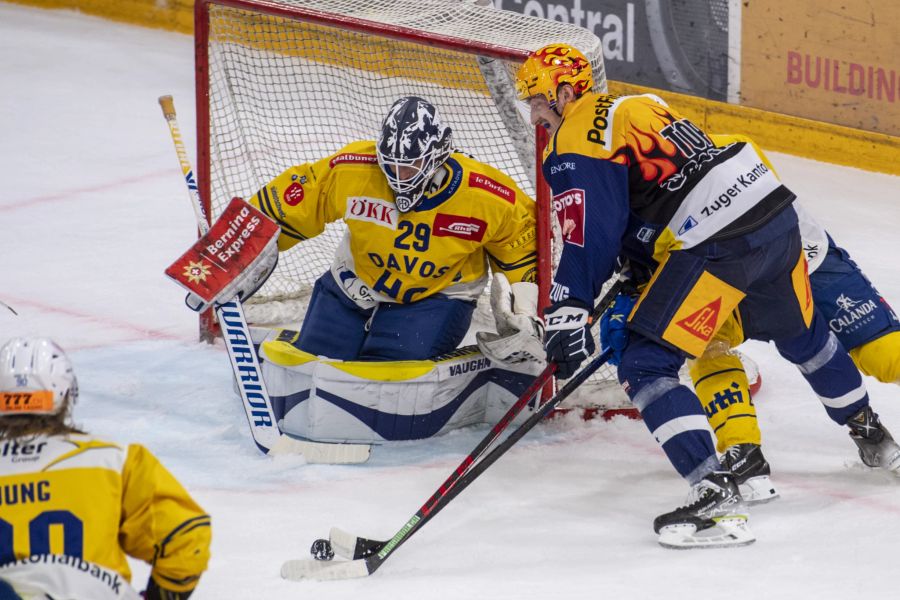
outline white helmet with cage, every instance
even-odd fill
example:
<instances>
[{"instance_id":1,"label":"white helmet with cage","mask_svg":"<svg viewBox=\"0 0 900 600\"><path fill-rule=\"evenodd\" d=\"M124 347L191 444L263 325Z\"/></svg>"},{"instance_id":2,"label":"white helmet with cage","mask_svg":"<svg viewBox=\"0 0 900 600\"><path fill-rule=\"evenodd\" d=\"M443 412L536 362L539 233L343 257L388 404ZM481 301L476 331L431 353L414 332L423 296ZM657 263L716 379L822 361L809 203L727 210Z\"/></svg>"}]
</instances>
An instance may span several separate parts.
<instances>
[{"instance_id":1,"label":"white helmet with cage","mask_svg":"<svg viewBox=\"0 0 900 600\"><path fill-rule=\"evenodd\" d=\"M419 203L429 182L437 170L449 157L452 151L452 132L450 127L443 124L436 108L426 100L415 96L406 96L394 102L383 121L376 148L377 159L395 195L395 204L401 213L409 212Z\"/></svg>"},{"instance_id":2,"label":"white helmet with cage","mask_svg":"<svg viewBox=\"0 0 900 600\"><path fill-rule=\"evenodd\" d=\"M46 338L13 338L0 349L0 417L18 415L54 415L77 401L78 386L72 365L65 353L56 343Z\"/></svg>"}]
</instances>

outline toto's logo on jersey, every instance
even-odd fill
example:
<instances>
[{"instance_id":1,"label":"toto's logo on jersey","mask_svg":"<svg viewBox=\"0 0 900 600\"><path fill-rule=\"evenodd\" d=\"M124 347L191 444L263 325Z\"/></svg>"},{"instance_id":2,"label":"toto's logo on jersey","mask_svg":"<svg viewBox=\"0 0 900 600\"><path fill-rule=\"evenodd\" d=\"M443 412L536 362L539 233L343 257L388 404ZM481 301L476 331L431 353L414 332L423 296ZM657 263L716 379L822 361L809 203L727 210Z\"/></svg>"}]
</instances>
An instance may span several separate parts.
<instances>
[{"instance_id":1,"label":"toto's logo on jersey","mask_svg":"<svg viewBox=\"0 0 900 600\"><path fill-rule=\"evenodd\" d=\"M439 213L435 216L432 231L434 236L443 237L454 237L479 242L483 239L487 226L486 222L477 218Z\"/></svg>"},{"instance_id":2,"label":"toto's logo on jersey","mask_svg":"<svg viewBox=\"0 0 900 600\"><path fill-rule=\"evenodd\" d=\"M370 222L380 226L395 230L397 226L397 221L398 211L394 204L382 199L366 197L349 197L347 202L344 220L357 220Z\"/></svg>"},{"instance_id":3,"label":"toto's logo on jersey","mask_svg":"<svg viewBox=\"0 0 900 600\"><path fill-rule=\"evenodd\" d=\"M571 189L553 197L552 206L557 216L565 243L568 243L582 247L584 246L585 206L585 193L583 189Z\"/></svg>"},{"instance_id":4,"label":"toto's logo on jersey","mask_svg":"<svg viewBox=\"0 0 900 600\"><path fill-rule=\"evenodd\" d=\"M296 206L304 199L305 193L303 186L297 182L292 182L285 190L283 196L285 203L291 206Z\"/></svg>"}]
</instances>

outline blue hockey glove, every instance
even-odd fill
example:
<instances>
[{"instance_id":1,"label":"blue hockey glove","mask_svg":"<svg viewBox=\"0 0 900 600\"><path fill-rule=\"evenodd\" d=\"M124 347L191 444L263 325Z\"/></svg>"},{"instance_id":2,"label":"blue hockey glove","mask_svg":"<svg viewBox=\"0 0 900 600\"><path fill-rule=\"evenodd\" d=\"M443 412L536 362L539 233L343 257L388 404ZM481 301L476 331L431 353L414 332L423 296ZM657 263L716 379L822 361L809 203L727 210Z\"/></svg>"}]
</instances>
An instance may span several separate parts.
<instances>
[{"instance_id":1,"label":"blue hockey glove","mask_svg":"<svg viewBox=\"0 0 900 600\"><path fill-rule=\"evenodd\" d=\"M637 302L637 296L620 292L616 297L612 306L603 313L600 320L600 337L602 350L612 349L613 353L608 363L617 366L621 363L622 354L628 343L629 334L626 326L627 320Z\"/></svg>"},{"instance_id":2,"label":"blue hockey glove","mask_svg":"<svg viewBox=\"0 0 900 600\"><path fill-rule=\"evenodd\" d=\"M595 352L595 344L590 332L589 311L579 302L570 299L545 309L544 316L545 325L544 346L547 356L547 360L557 365L556 377L560 379L568 379L574 374L583 361Z\"/></svg>"}]
</instances>

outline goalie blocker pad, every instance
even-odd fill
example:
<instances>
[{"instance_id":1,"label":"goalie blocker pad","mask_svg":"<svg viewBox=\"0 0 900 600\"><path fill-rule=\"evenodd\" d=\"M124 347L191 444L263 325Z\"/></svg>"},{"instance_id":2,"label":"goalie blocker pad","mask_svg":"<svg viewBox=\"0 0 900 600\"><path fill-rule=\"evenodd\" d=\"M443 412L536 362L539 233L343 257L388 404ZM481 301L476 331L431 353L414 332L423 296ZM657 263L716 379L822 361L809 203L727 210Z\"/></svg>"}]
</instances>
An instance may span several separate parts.
<instances>
[{"instance_id":1,"label":"goalie blocker pad","mask_svg":"<svg viewBox=\"0 0 900 600\"><path fill-rule=\"evenodd\" d=\"M496 423L533 380L540 368L533 365L495 366L473 346L467 346L445 355L421 361L343 361L317 357L293 346L299 333L290 330L272 331L261 345L262 369L278 424L284 433L315 441L367 443L428 438L461 427L482 423ZM521 419L527 418L528 410L519 415Z\"/></svg>"},{"instance_id":2,"label":"goalie blocker pad","mask_svg":"<svg viewBox=\"0 0 900 600\"><path fill-rule=\"evenodd\" d=\"M165 270L166 275L207 304L231 300L247 284L251 284L249 289L243 291L252 293L260 286L253 282L247 281L248 277L257 279L268 274L256 273L263 267L270 271L270 266L261 264L270 262L273 254L277 257L277 240L281 228L260 211L237 196L229 204L207 233L199 238L190 249Z\"/></svg>"}]
</instances>

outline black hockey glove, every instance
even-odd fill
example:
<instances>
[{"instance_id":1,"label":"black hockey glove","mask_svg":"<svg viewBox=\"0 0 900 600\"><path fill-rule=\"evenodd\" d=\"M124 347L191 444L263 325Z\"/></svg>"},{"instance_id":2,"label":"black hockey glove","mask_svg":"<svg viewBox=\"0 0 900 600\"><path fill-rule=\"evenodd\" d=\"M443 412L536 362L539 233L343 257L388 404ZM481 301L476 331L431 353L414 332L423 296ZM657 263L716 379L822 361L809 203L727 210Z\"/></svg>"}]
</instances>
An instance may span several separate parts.
<instances>
[{"instance_id":1,"label":"black hockey glove","mask_svg":"<svg viewBox=\"0 0 900 600\"><path fill-rule=\"evenodd\" d=\"M141 595L147 600L187 600L191 595L193 591L181 592L176 592L160 587L152 577L150 577L146 590Z\"/></svg>"},{"instance_id":2,"label":"black hockey glove","mask_svg":"<svg viewBox=\"0 0 900 600\"><path fill-rule=\"evenodd\" d=\"M583 362L595 352L595 343L590 331L589 310L581 303L570 299L547 308L544 312L545 327L544 346L547 356L547 360L557 364L556 378L569 379Z\"/></svg>"}]
</instances>

